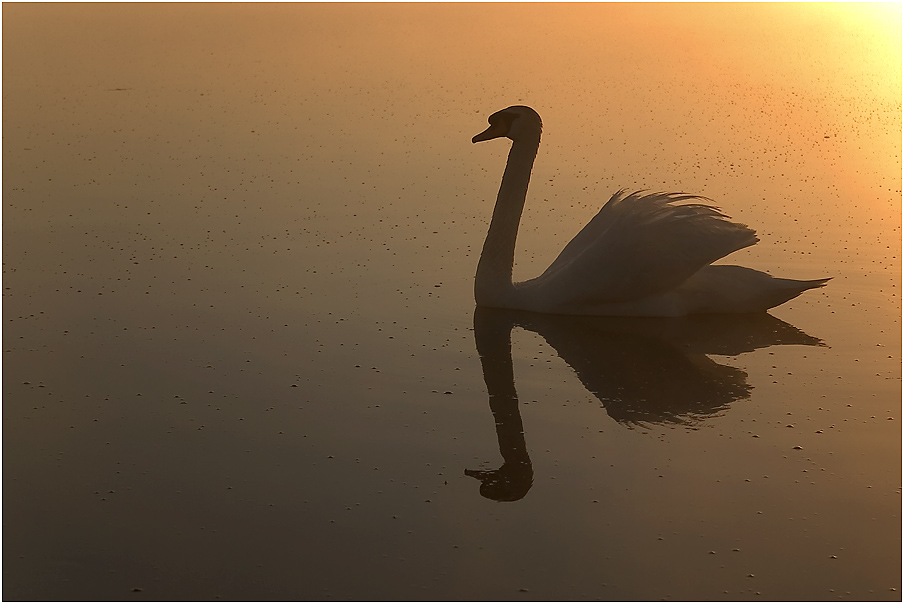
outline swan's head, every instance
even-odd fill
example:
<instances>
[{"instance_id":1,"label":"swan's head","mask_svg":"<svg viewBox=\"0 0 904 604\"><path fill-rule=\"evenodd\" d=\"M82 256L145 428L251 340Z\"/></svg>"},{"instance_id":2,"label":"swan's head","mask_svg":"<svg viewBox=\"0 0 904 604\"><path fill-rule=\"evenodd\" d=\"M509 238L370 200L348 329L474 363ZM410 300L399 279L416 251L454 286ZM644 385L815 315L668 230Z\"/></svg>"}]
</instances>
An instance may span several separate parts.
<instances>
[{"instance_id":1,"label":"swan's head","mask_svg":"<svg viewBox=\"0 0 904 604\"><path fill-rule=\"evenodd\" d=\"M486 130L472 138L472 144L501 137L506 137L514 141L528 137L538 139L542 128L542 123L539 115L532 108L525 106L512 106L492 114L488 119L490 125Z\"/></svg>"}]
</instances>

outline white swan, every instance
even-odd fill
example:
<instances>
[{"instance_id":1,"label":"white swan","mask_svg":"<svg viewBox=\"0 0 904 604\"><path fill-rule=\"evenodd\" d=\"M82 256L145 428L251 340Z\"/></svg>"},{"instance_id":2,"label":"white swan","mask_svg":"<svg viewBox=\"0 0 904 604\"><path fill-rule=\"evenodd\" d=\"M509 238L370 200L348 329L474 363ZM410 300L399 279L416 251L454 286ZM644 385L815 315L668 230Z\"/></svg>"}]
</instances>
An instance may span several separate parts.
<instances>
[{"instance_id":1,"label":"white swan","mask_svg":"<svg viewBox=\"0 0 904 604\"><path fill-rule=\"evenodd\" d=\"M705 198L677 193L648 194L617 192L576 236L541 276L521 283L513 283L512 276L516 238L534 160L539 147L542 124L538 113L526 106L513 106L490 115L488 129L472 138L472 143L503 137L513 140L492 218L477 269L474 294L478 306L515 309L558 314L614 316L682 316L691 314L763 312L795 297L807 289L823 286L828 279L806 281L776 278L751 268L710 263L758 241L753 230L744 225L730 222L717 208L699 203L677 203Z\"/></svg>"}]
</instances>

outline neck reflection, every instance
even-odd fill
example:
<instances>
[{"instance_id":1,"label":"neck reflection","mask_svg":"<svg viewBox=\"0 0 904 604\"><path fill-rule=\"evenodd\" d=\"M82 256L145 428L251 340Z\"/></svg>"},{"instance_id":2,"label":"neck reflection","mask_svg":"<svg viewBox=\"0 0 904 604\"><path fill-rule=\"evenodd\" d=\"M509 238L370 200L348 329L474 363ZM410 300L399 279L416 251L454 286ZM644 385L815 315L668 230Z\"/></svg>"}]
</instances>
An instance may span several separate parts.
<instances>
[{"instance_id":1,"label":"neck reflection","mask_svg":"<svg viewBox=\"0 0 904 604\"><path fill-rule=\"evenodd\" d=\"M746 315L706 315L678 318L625 318L560 316L477 307L474 316L475 339L489 396L503 465L495 470L465 470L465 474L481 481L480 494L496 501L515 501L524 497L532 486L533 472L526 444L515 385L510 333L515 326L540 334L572 368L586 389L598 398L609 416L624 426L677 423L696 428L706 419L723 413L733 402L748 398L752 389L743 370L714 362L707 354L732 356L775 345L786 344L821 346L823 342L766 313Z\"/></svg>"},{"instance_id":2,"label":"neck reflection","mask_svg":"<svg viewBox=\"0 0 904 604\"><path fill-rule=\"evenodd\" d=\"M513 501L523 498L532 486L533 472L526 445L515 386L511 348L511 331L515 324L511 312L477 307L474 319L476 345L489 395L489 405L494 417L499 449L504 461L502 466L495 470L465 470L465 474L481 480L480 492L484 497L500 501Z\"/></svg>"}]
</instances>

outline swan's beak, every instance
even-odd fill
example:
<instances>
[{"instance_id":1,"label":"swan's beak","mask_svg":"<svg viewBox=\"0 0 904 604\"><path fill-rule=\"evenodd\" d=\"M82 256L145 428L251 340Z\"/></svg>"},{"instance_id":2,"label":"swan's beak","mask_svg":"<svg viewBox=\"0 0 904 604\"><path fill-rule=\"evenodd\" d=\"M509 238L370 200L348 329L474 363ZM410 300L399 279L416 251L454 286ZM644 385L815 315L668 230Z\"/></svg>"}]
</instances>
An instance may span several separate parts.
<instances>
[{"instance_id":1,"label":"swan's beak","mask_svg":"<svg viewBox=\"0 0 904 604\"><path fill-rule=\"evenodd\" d=\"M486 130L472 138L472 143L474 143L494 139L500 137L506 136L507 132L507 125L502 122L496 122L495 124L491 124Z\"/></svg>"}]
</instances>

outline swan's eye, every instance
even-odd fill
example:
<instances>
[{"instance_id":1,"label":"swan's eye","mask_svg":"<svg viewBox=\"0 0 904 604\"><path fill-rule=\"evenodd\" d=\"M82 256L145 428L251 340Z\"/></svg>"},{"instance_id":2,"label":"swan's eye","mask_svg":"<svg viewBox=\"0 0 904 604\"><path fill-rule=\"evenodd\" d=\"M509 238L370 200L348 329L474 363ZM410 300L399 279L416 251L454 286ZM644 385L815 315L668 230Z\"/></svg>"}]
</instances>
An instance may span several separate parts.
<instances>
[{"instance_id":1,"label":"swan's eye","mask_svg":"<svg viewBox=\"0 0 904 604\"><path fill-rule=\"evenodd\" d=\"M519 116L509 113L500 112L490 116L488 120L490 125L503 128L505 132L510 131L513 122Z\"/></svg>"}]
</instances>

